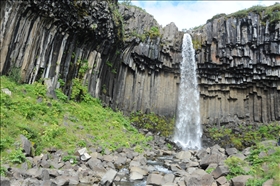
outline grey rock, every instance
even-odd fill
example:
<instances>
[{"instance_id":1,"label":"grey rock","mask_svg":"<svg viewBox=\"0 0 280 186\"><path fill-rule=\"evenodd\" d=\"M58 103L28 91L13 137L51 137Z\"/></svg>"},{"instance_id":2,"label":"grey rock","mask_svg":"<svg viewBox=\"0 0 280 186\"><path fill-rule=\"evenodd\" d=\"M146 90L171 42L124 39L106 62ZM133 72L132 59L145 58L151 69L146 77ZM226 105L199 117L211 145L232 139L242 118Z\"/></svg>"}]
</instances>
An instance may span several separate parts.
<instances>
[{"instance_id":1,"label":"grey rock","mask_svg":"<svg viewBox=\"0 0 280 186\"><path fill-rule=\"evenodd\" d=\"M248 175L240 175L242 176L238 176L231 179L231 184L234 186L246 186L246 181L247 183L248 179L254 178L252 176Z\"/></svg>"},{"instance_id":2,"label":"grey rock","mask_svg":"<svg viewBox=\"0 0 280 186\"><path fill-rule=\"evenodd\" d=\"M191 153L188 151L182 151L178 153L177 152L176 158L181 159L179 160L186 159L190 159L191 157Z\"/></svg>"},{"instance_id":3,"label":"grey rock","mask_svg":"<svg viewBox=\"0 0 280 186\"><path fill-rule=\"evenodd\" d=\"M20 135L21 143L21 145L26 155L27 156L31 156L32 154L31 155L32 151L32 146L31 142L25 137L26 136Z\"/></svg>"},{"instance_id":4,"label":"grey rock","mask_svg":"<svg viewBox=\"0 0 280 186\"><path fill-rule=\"evenodd\" d=\"M2 90L1 88L2 92L10 96L12 96L12 92L7 88L2 88Z\"/></svg>"},{"instance_id":5,"label":"grey rock","mask_svg":"<svg viewBox=\"0 0 280 186\"><path fill-rule=\"evenodd\" d=\"M260 142L260 144L266 147L269 146L276 146L277 143L276 140L268 140Z\"/></svg>"},{"instance_id":6,"label":"grey rock","mask_svg":"<svg viewBox=\"0 0 280 186\"><path fill-rule=\"evenodd\" d=\"M272 179L270 179L266 181L261 185L264 186L273 186L273 184L274 180Z\"/></svg>"},{"instance_id":7,"label":"grey rock","mask_svg":"<svg viewBox=\"0 0 280 186\"><path fill-rule=\"evenodd\" d=\"M220 161L224 160L224 157L219 154L212 154L205 156L202 160L201 158L200 166L203 167L207 167L209 164L214 163L218 164Z\"/></svg>"},{"instance_id":8,"label":"grey rock","mask_svg":"<svg viewBox=\"0 0 280 186\"><path fill-rule=\"evenodd\" d=\"M163 176L159 174L155 174L151 173L153 174L149 174L147 178L146 184L149 185L153 185L157 186L161 185L161 184L163 177Z\"/></svg>"},{"instance_id":9,"label":"grey rock","mask_svg":"<svg viewBox=\"0 0 280 186\"><path fill-rule=\"evenodd\" d=\"M165 174L163 177L162 181L161 182L162 185L167 185L173 183L174 179L175 179L175 175L173 174Z\"/></svg>"},{"instance_id":10,"label":"grey rock","mask_svg":"<svg viewBox=\"0 0 280 186\"><path fill-rule=\"evenodd\" d=\"M103 176L101 181L100 183L101 185L105 185L107 186L111 185L113 181L117 174L117 171L116 171L112 169L111 169L109 170L108 170L104 176Z\"/></svg>"},{"instance_id":11,"label":"grey rock","mask_svg":"<svg viewBox=\"0 0 280 186\"><path fill-rule=\"evenodd\" d=\"M239 151L235 148L226 148L226 152L228 156L230 156L237 153Z\"/></svg>"},{"instance_id":12,"label":"grey rock","mask_svg":"<svg viewBox=\"0 0 280 186\"><path fill-rule=\"evenodd\" d=\"M10 179L5 177L2 177L1 175L0 180L0 185L3 186L10 186L11 184Z\"/></svg>"},{"instance_id":13,"label":"grey rock","mask_svg":"<svg viewBox=\"0 0 280 186\"><path fill-rule=\"evenodd\" d=\"M148 171L143 169L140 167L130 167L130 171L133 172L137 172L142 175L147 175L148 173Z\"/></svg>"},{"instance_id":14,"label":"grey rock","mask_svg":"<svg viewBox=\"0 0 280 186\"><path fill-rule=\"evenodd\" d=\"M229 171L228 167L223 166L219 166L210 174L216 179L222 176L226 176L229 172Z\"/></svg>"},{"instance_id":15,"label":"grey rock","mask_svg":"<svg viewBox=\"0 0 280 186\"><path fill-rule=\"evenodd\" d=\"M217 179L216 180L219 186L220 185L225 185L227 182L228 184L227 180L225 176L222 176Z\"/></svg>"},{"instance_id":16,"label":"grey rock","mask_svg":"<svg viewBox=\"0 0 280 186\"><path fill-rule=\"evenodd\" d=\"M138 180L142 180L144 178L143 174L142 174L138 172L132 171L130 174L130 179L131 181Z\"/></svg>"}]
</instances>

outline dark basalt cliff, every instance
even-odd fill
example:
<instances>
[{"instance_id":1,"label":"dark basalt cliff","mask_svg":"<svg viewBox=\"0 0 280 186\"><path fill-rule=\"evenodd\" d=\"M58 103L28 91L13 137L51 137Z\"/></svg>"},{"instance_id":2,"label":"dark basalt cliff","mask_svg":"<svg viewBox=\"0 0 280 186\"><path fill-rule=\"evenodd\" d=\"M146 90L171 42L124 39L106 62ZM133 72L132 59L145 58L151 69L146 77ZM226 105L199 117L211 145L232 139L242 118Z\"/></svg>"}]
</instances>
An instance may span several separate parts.
<instances>
[{"instance_id":1,"label":"dark basalt cliff","mask_svg":"<svg viewBox=\"0 0 280 186\"><path fill-rule=\"evenodd\" d=\"M201 28L193 32L193 40L196 47L196 58L198 66L199 81L201 98L200 101L202 123L212 123L220 124L237 123L241 120L248 123L257 122L268 122L280 120L280 29L280 22L272 23L268 21L263 23L259 14L250 12L246 17L240 18L229 17L231 18L222 17L209 22Z\"/></svg>"},{"instance_id":2,"label":"dark basalt cliff","mask_svg":"<svg viewBox=\"0 0 280 186\"><path fill-rule=\"evenodd\" d=\"M150 112L171 117L175 116L180 78L180 68L183 32L179 31L173 22L162 28L152 16L139 8L131 6L118 5L116 1L87 1L65 0L58 1L52 0L45 1L41 0L18 1L8 0L1 2L1 14L0 53L1 59L0 70L1 74L14 76L19 71L21 82L32 83L40 79L45 79L51 90L60 86L66 95L71 96L72 89L77 79L88 87L88 91L92 96L100 98L105 104L117 110L121 110L128 114L135 111ZM265 122L280 120L280 51L279 45L280 39L279 30L280 26L279 22L272 24L268 22L263 25L258 14L251 13L245 18L224 18L216 19L206 24L202 28L191 33L196 50L199 84L201 96L201 118L203 124L225 124L243 121L256 122Z\"/></svg>"}]
</instances>

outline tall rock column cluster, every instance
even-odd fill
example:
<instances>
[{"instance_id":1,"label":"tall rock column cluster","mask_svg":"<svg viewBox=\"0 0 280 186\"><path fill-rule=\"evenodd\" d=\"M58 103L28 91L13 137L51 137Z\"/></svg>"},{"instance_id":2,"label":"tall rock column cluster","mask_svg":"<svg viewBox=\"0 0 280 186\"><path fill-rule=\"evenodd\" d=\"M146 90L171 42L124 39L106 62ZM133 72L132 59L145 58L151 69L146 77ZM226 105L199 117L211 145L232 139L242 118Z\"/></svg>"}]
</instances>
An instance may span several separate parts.
<instances>
[{"instance_id":1,"label":"tall rock column cluster","mask_svg":"<svg viewBox=\"0 0 280 186\"><path fill-rule=\"evenodd\" d=\"M163 28L159 25L153 17L141 9L133 6L129 8L120 4L119 9L122 14L124 21L124 41L125 45L121 57L122 64L120 67L118 74L118 84L113 94L114 96L113 107L124 111L127 113L139 111L146 113L153 112L157 114L173 117L175 114L178 94L179 76L180 75L179 66L182 58L181 53L181 49L183 33L178 31L178 29L174 23L171 23Z\"/></svg>"},{"instance_id":2,"label":"tall rock column cluster","mask_svg":"<svg viewBox=\"0 0 280 186\"><path fill-rule=\"evenodd\" d=\"M115 55L120 36L120 32L122 25L118 23L118 18L113 12L117 7L116 2L98 1L84 1L64 0L60 1L52 0L47 1L41 0L15 1L17 0L6 0L1 2L1 16L0 53L1 59L0 72L2 75L19 76L18 80L25 83L32 83L37 80L42 79L48 79L53 89L59 86L60 82L64 82L64 92L70 97L74 78L83 79L84 84L88 84L90 93L94 96L98 97L102 86L100 83L104 76L112 81L115 76L110 70L108 66L105 62L115 58ZM79 71L84 67L84 72Z\"/></svg>"},{"instance_id":3,"label":"tall rock column cluster","mask_svg":"<svg viewBox=\"0 0 280 186\"><path fill-rule=\"evenodd\" d=\"M238 123L242 121L249 123L258 122L266 123L271 121L280 120L280 32L280 23L278 22L271 24L267 21L266 23L262 23L259 14L249 13L247 17L241 18L230 18L222 17L209 22L200 29L193 32L193 41L196 47L196 58L198 67L200 94L200 103L202 123L222 125L232 123Z\"/></svg>"}]
</instances>

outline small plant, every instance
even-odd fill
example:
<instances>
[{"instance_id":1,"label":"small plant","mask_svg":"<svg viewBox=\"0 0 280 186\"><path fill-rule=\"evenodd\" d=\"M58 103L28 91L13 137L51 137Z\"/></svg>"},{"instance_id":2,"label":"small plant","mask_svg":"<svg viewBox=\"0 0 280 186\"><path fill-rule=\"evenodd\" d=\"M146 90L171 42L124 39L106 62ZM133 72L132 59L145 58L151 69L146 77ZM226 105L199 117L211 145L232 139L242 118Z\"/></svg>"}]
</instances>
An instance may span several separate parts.
<instances>
[{"instance_id":1,"label":"small plant","mask_svg":"<svg viewBox=\"0 0 280 186\"><path fill-rule=\"evenodd\" d=\"M7 169L6 168L1 166L0 169L0 176L1 176L5 177L6 175Z\"/></svg>"},{"instance_id":2,"label":"small plant","mask_svg":"<svg viewBox=\"0 0 280 186\"><path fill-rule=\"evenodd\" d=\"M244 171L243 167L246 166L247 163L239 158L234 156L230 157L225 160L225 163L229 168L230 173L226 176L227 180L229 180L234 177L240 175L244 175L248 174Z\"/></svg>"},{"instance_id":3,"label":"small plant","mask_svg":"<svg viewBox=\"0 0 280 186\"><path fill-rule=\"evenodd\" d=\"M166 144L168 149L171 150L173 149L172 145L168 143Z\"/></svg>"},{"instance_id":4,"label":"small plant","mask_svg":"<svg viewBox=\"0 0 280 186\"><path fill-rule=\"evenodd\" d=\"M18 164L20 164L26 161L26 158L21 149L16 150L12 151L9 157L10 162Z\"/></svg>"},{"instance_id":5,"label":"small plant","mask_svg":"<svg viewBox=\"0 0 280 186\"><path fill-rule=\"evenodd\" d=\"M212 173L215 168L210 168L206 169L206 171L208 174Z\"/></svg>"},{"instance_id":6,"label":"small plant","mask_svg":"<svg viewBox=\"0 0 280 186\"><path fill-rule=\"evenodd\" d=\"M109 67L113 67L113 63L109 62L111 61L106 61L106 63Z\"/></svg>"},{"instance_id":7,"label":"small plant","mask_svg":"<svg viewBox=\"0 0 280 186\"><path fill-rule=\"evenodd\" d=\"M86 141L84 140L82 140L77 143L79 147L86 147Z\"/></svg>"},{"instance_id":8,"label":"small plant","mask_svg":"<svg viewBox=\"0 0 280 186\"><path fill-rule=\"evenodd\" d=\"M68 155L66 156L65 156L61 159L65 162L68 161L73 160L73 163L71 164L77 164L78 160L77 162L77 157L73 155Z\"/></svg>"}]
</instances>

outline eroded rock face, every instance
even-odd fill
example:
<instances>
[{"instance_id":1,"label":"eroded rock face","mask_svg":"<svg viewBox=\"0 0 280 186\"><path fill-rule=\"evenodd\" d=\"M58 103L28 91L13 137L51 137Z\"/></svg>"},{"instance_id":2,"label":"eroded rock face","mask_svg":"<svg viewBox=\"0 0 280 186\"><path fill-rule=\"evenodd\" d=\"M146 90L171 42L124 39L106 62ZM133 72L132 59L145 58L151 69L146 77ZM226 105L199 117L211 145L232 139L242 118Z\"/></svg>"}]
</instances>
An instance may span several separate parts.
<instances>
[{"instance_id":1,"label":"eroded rock face","mask_svg":"<svg viewBox=\"0 0 280 186\"><path fill-rule=\"evenodd\" d=\"M92 96L99 98L108 106L123 111L127 114L136 111L147 113L153 112L157 114L174 117L176 110L178 91L180 80L180 68L183 32L180 32L174 23L161 27L152 16L139 8L117 5L116 1L53 1L34 0L24 1L7 0L1 3L0 63L0 74L12 74L19 73L21 81L27 83L32 83L40 79L48 79L52 92L64 81L63 92L71 98L72 89L76 78L80 79ZM246 17L241 19L231 18L220 18L207 23L203 28L192 33L196 54L200 92L201 120L203 124L216 124L220 125L244 122L268 122L280 119L280 61L279 34L280 24L261 23L259 15L251 13ZM121 22L114 8L118 8L123 18L123 25Z\"/></svg>"},{"instance_id":2,"label":"eroded rock face","mask_svg":"<svg viewBox=\"0 0 280 186\"><path fill-rule=\"evenodd\" d=\"M176 108L179 78L179 65L182 59L181 53L181 49L183 33L178 31L178 29L174 23L171 23L163 28L159 25L153 17L142 10L134 7L128 8L122 5L120 5L119 9L124 18L125 32L125 46L121 57L122 63L120 67L117 86L115 89L114 94L113 107L129 113L133 111L141 111L145 113L153 112L159 114L169 116L174 116ZM158 28L160 35L151 38L147 33L154 28Z\"/></svg>"},{"instance_id":3,"label":"eroded rock face","mask_svg":"<svg viewBox=\"0 0 280 186\"><path fill-rule=\"evenodd\" d=\"M262 23L259 14L250 13L246 18L220 18L207 23L203 28L192 33L193 37L193 41L196 47L196 58L198 67L200 94L201 118L203 123L222 125L232 123L237 123L243 121L248 123L257 122L268 122L280 120L280 39L279 31L280 23L274 24L267 23Z\"/></svg>"}]
</instances>

